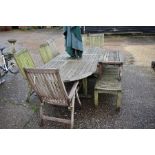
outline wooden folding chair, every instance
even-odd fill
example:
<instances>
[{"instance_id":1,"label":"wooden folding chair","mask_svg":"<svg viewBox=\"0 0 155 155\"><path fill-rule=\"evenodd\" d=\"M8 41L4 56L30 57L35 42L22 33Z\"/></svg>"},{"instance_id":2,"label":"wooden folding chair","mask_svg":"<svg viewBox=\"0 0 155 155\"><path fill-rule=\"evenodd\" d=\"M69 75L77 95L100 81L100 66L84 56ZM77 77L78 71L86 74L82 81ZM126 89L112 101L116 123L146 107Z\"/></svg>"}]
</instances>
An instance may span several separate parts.
<instances>
[{"instance_id":1,"label":"wooden folding chair","mask_svg":"<svg viewBox=\"0 0 155 155\"><path fill-rule=\"evenodd\" d=\"M45 43L40 45L39 52L43 62L45 64L51 60L53 58L59 54L56 49L56 47L54 43L52 42L48 42L50 43Z\"/></svg>"},{"instance_id":2,"label":"wooden folding chair","mask_svg":"<svg viewBox=\"0 0 155 155\"><path fill-rule=\"evenodd\" d=\"M57 47L55 43L55 40L54 39L51 39L47 40L47 42L49 46L52 51L52 56L55 57L60 54L59 53L59 52Z\"/></svg>"},{"instance_id":3,"label":"wooden folding chair","mask_svg":"<svg viewBox=\"0 0 155 155\"><path fill-rule=\"evenodd\" d=\"M98 47L102 48L104 44L104 34L100 33L102 34L87 34L83 35L84 48L85 47L89 47L90 48L94 47Z\"/></svg>"},{"instance_id":4,"label":"wooden folding chair","mask_svg":"<svg viewBox=\"0 0 155 155\"><path fill-rule=\"evenodd\" d=\"M43 43L45 44L41 44L39 50L40 55L44 64L45 64L51 60L53 56L52 53L52 52L48 44L49 43Z\"/></svg>"},{"instance_id":5,"label":"wooden folding chair","mask_svg":"<svg viewBox=\"0 0 155 155\"><path fill-rule=\"evenodd\" d=\"M121 103L122 97L122 93L121 78L121 74L118 66L108 66L107 64L107 66L103 68L103 71L101 76L97 79L94 91L94 101L96 108L98 105L98 101L99 103L98 98L99 94L112 94L117 96L116 106L116 110L120 110Z\"/></svg>"},{"instance_id":6,"label":"wooden folding chair","mask_svg":"<svg viewBox=\"0 0 155 155\"><path fill-rule=\"evenodd\" d=\"M75 98L76 96L79 104L80 106L81 104L78 94L78 83L80 82L75 82L68 94L66 90L64 84L61 79L59 72L59 70L55 69L25 69L25 72L28 80L30 84L35 91L37 95L38 95L41 102L40 109L41 124L43 124L43 120L48 120L55 121L63 123L70 124L71 126L71 128L73 128L74 122L74 114L75 102ZM66 119L54 117L50 117L44 114L43 111L43 107L45 103L53 105L68 107L69 110L70 108L71 114L71 119Z\"/></svg>"},{"instance_id":7,"label":"wooden folding chair","mask_svg":"<svg viewBox=\"0 0 155 155\"><path fill-rule=\"evenodd\" d=\"M14 58L17 64L21 74L22 74L25 80L27 80L27 78L24 71L24 68L34 68L36 67L34 62L32 58L27 49L22 49L22 50L14 54ZM26 101L29 102L30 98L30 97L33 93L32 87L29 85L29 82L28 85L29 90L28 92Z\"/></svg>"}]
</instances>

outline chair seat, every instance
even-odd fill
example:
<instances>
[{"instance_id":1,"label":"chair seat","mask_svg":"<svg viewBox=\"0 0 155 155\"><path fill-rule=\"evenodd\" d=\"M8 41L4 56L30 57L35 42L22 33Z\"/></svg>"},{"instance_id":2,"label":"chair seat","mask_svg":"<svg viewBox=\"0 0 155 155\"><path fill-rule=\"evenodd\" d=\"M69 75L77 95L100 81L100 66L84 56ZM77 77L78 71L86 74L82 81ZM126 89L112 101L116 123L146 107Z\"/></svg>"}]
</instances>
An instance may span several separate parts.
<instances>
[{"instance_id":1,"label":"chair seat","mask_svg":"<svg viewBox=\"0 0 155 155\"><path fill-rule=\"evenodd\" d=\"M121 91L121 81L119 79L119 72L118 67L110 66L108 66L103 69L103 73L99 79L97 80L96 84L95 89L99 90L116 91Z\"/></svg>"},{"instance_id":2,"label":"chair seat","mask_svg":"<svg viewBox=\"0 0 155 155\"><path fill-rule=\"evenodd\" d=\"M102 78L98 80L97 80L96 84L95 89L100 90L106 90L109 91L107 90L112 91L121 91L122 87L121 89L121 82L116 79L110 79Z\"/></svg>"},{"instance_id":3,"label":"chair seat","mask_svg":"<svg viewBox=\"0 0 155 155\"><path fill-rule=\"evenodd\" d=\"M52 104L53 105L64 106L65 107L66 106L67 108L68 105L66 101L65 100L61 100L55 99L56 100L52 99L45 99L47 98L43 99L45 103Z\"/></svg>"}]
</instances>

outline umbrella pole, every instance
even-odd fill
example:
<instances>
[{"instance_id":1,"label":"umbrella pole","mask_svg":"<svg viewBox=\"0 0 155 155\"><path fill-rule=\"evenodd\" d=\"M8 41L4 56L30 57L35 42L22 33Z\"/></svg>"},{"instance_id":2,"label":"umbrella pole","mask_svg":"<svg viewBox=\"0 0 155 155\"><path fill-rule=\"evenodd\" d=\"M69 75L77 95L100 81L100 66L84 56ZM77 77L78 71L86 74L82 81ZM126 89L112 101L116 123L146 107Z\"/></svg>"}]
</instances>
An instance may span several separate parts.
<instances>
[{"instance_id":1,"label":"umbrella pole","mask_svg":"<svg viewBox=\"0 0 155 155\"><path fill-rule=\"evenodd\" d=\"M75 57L78 58L78 54L76 49L75 52Z\"/></svg>"}]
</instances>

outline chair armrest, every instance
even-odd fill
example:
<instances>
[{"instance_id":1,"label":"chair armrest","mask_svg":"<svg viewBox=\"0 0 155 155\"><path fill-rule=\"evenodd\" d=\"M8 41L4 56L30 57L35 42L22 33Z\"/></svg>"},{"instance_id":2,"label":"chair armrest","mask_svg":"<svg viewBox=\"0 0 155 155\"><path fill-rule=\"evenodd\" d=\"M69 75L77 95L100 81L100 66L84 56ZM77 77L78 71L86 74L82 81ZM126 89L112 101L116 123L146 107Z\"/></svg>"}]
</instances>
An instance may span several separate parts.
<instances>
[{"instance_id":1,"label":"chair armrest","mask_svg":"<svg viewBox=\"0 0 155 155\"><path fill-rule=\"evenodd\" d=\"M69 93L69 96L68 96L70 100L72 99L77 89L77 87L79 83L79 81L78 81L74 83Z\"/></svg>"}]
</instances>

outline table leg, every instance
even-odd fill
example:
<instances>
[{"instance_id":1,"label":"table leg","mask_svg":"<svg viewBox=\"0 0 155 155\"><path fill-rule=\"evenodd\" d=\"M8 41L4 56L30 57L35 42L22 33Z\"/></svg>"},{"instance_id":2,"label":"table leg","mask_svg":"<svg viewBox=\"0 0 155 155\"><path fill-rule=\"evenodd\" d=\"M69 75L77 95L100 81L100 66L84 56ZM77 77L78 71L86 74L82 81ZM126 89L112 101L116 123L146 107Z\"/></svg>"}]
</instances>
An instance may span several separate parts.
<instances>
[{"instance_id":1,"label":"table leg","mask_svg":"<svg viewBox=\"0 0 155 155\"><path fill-rule=\"evenodd\" d=\"M86 78L82 80L83 88L83 92L86 97L88 95L87 90L87 78Z\"/></svg>"},{"instance_id":2,"label":"table leg","mask_svg":"<svg viewBox=\"0 0 155 155\"><path fill-rule=\"evenodd\" d=\"M98 105L98 91L96 89L94 92L94 102L96 108Z\"/></svg>"}]
</instances>

